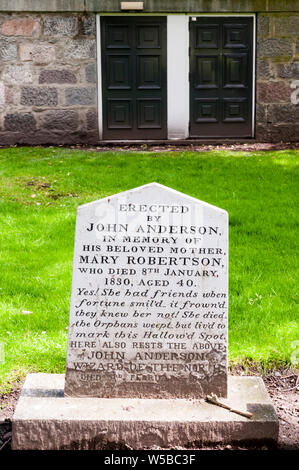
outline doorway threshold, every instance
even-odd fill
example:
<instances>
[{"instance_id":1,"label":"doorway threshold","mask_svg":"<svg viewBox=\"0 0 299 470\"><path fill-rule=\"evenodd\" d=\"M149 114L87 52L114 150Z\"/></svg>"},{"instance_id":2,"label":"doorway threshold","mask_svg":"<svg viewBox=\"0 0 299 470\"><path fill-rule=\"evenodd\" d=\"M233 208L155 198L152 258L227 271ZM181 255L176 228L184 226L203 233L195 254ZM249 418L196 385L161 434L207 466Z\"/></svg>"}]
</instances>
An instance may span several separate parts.
<instances>
[{"instance_id":1,"label":"doorway threshold","mask_svg":"<svg viewBox=\"0 0 299 470\"><path fill-rule=\"evenodd\" d=\"M102 140L97 143L98 146L112 146L119 145L117 146L140 145L154 146L159 145L184 146L197 145L195 146L206 145L216 145L239 144L250 143L250 144L258 142L257 140L252 138L244 139L215 139L189 139L167 140L169 139L161 140Z\"/></svg>"}]
</instances>

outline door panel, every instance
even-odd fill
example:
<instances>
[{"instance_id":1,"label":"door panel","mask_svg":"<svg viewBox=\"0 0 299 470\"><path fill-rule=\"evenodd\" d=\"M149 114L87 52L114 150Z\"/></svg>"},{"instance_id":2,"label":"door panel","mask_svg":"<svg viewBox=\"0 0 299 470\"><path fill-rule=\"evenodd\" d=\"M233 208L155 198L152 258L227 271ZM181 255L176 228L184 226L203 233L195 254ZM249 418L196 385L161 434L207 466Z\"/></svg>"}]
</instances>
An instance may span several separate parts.
<instances>
[{"instance_id":1,"label":"door panel","mask_svg":"<svg viewBox=\"0 0 299 470\"><path fill-rule=\"evenodd\" d=\"M224 104L223 109L223 122L246 122L246 118L248 113L248 100L245 98L224 98L223 103Z\"/></svg>"},{"instance_id":2,"label":"door panel","mask_svg":"<svg viewBox=\"0 0 299 470\"><path fill-rule=\"evenodd\" d=\"M233 48L241 49L244 48L248 48L250 43L250 37L249 24L224 24L223 29L224 38L223 47L232 49ZM235 20L240 23L240 19ZM252 21L252 19L249 20Z\"/></svg>"},{"instance_id":3,"label":"door panel","mask_svg":"<svg viewBox=\"0 0 299 470\"><path fill-rule=\"evenodd\" d=\"M112 55L108 55L106 60L107 68L106 68L108 76L107 77L107 87L109 90L116 89L120 90L121 89L131 89L130 78L130 55L126 56L124 55L120 56Z\"/></svg>"},{"instance_id":4,"label":"door panel","mask_svg":"<svg viewBox=\"0 0 299 470\"><path fill-rule=\"evenodd\" d=\"M252 137L252 91L253 69L252 65L253 43L253 18L199 17L194 21L190 20L190 137Z\"/></svg>"},{"instance_id":5,"label":"door panel","mask_svg":"<svg viewBox=\"0 0 299 470\"><path fill-rule=\"evenodd\" d=\"M195 112L194 119L196 123L200 123L219 122L219 102L218 98L209 98L211 99L203 98L195 98L195 104L194 108Z\"/></svg>"},{"instance_id":6,"label":"door panel","mask_svg":"<svg viewBox=\"0 0 299 470\"><path fill-rule=\"evenodd\" d=\"M217 24L206 25L206 24L200 25L202 24L198 24L198 26L196 29L196 43L195 47L199 49L201 48L205 49L209 48L214 49L218 49L219 45L219 29Z\"/></svg>"},{"instance_id":7,"label":"door panel","mask_svg":"<svg viewBox=\"0 0 299 470\"><path fill-rule=\"evenodd\" d=\"M151 128L152 129L157 129L161 128L161 112L162 104L160 99L152 100L154 99L138 99L138 128L141 129Z\"/></svg>"},{"instance_id":8,"label":"door panel","mask_svg":"<svg viewBox=\"0 0 299 470\"><path fill-rule=\"evenodd\" d=\"M133 118L132 111L132 101L129 99L113 99L109 98L108 101L108 121L107 126L108 124L108 129L132 129Z\"/></svg>"},{"instance_id":9,"label":"door panel","mask_svg":"<svg viewBox=\"0 0 299 470\"><path fill-rule=\"evenodd\" d=\"M147 25L137 25L137 48L144 48L142 49L150 48L160 48L160 28L159 26L151 25L145 26Z\"/></svg>"},{"instance_id":10,"label":"door panel","mask_svg":"<svg viewBox=\"0 0 299 470\"><path fill-rule=\"evenodd\" d=\"M194 84L195 88L217 88L218 84L218 68L219 70L218 56L214 55L214 56L201 55L203 56L196 56L196 69L195 82Z\"/></svg>"},{"instance_id":11,"label":"door panel","mask_svg":"<svg viewBox=\"0 0 299 470\"><path fill-rule=\"evenodd\" d=\"M103 139L110 139L139 140L154 139L167 139L167 75L166 52L166 17L101 17L102 45L102 71L103 119Z\"/></svg>"},{"instance_id":12,"label":"door panel","mask_svg":"<svg viewBox=\"0 0 299 470\"><path fill-rule=\"evenodd\" d=\"M152 56L148 55L144 56L139 55L137 58L137 89L161 89L161 73L160 56Z\"/></svg>"},{"instance_id":13,"label":"door panel","mask_svg":"<svg viewBox=\"0 0 299 470\"><path fill-rule=\"evenodd\" d=\"M248 71L247 54L223 54L223 69L224 73L223 82L223 88L248 88Z\"/></svg>"}]
</instances>

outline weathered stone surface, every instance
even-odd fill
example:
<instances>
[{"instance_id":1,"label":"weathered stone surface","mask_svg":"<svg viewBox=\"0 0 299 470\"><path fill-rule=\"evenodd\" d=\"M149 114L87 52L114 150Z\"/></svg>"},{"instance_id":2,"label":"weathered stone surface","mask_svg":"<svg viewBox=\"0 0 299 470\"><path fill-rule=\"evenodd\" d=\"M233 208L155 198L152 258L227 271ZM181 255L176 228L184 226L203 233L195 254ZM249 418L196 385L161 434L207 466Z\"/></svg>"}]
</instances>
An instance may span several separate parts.
<instances>
[{"instance_id":1,"label":"weathered stone surface","mask_svg":"<svg viewBox=\"0 0 299 470\"><path fill-rule=\"evenodd\" d=\"M286 64L278 64L277 68L278 72L278 76L281 78L287 78L294 79L299 78L299 62L292 62L294 63Z\"/></svg>"},{"instance_id":2,"label":"weathered stone surface","mask_svg":"<svg viewBox=\"0 0 299 470\"><path fill-rule=\"evenodd\" d=\"M58 70L57 70L46 69L41 71L39 78L39 83L46 83L53 84L51 83L62 84L66 83L69 84L73 84L77 82L77 78L74 72L71 71L66 69Z\"/></svg>"},{"instance_id":3,"label":"weathered stone surface","mask_svg":"<svg viewBox=\"0 0 299 470\"><path fill-rule=\"evenodd\" d=\"M38 37L40 34L40 25L38 20L31 18L14 18L3 22L1 27L1 31L2 35L7 36L17 36Z\"/></svg>"},{"instance_id":4,"label":"weathered stone surface","mask_svg":"<svg viewBox=\"0 0 299 470\"><path fill-rule=\"evenodd\" d=\"M178 0L151 0L146 0L146 11L149 12L205 12L209 13L222 12L252 12L267 11L267 0L245 0L241 1L237 0L190 0L186 1ZM103 12L120 12L120 2L117 0L86 0L86 11ZM288 1L296 2L296 0L286 0L286 11L290 11L290 9L287 5ZM280 11L282 7L276 6L276 11Z\"/></svg>"},{"instance_id":5,"label":"weathered stone surface","mask_svg":"<svg viewBox=\"0 0 299 470\"><path fill-rule=\"evenodd\" d=\"M273 143L282 142L299 142L299 128L298 124L294 123L295 124L290 124L280 123L277 125L271 123L266 125L261 124L257 124L256 131L256 137L259 141L264 142L275 142Z\"/></svg>"},{"instance_id":6,"label":"weathered stone surface","mask_svg":"<svg viewBox=\"0 0 299 470\"><path fill-rule=\"evenodd\" d=\"M77 215L65 391L68 396L191 398L200 398L210 391L224 397L227 393L227 320L228 296L227 286L228 217L225 211L156 183L153 183L79 207ZM88 345L77 338L89 339ZM94 253L98 247L102 247L100 253Z\"/></svg>"},{"instance_id":7,"label":"weathered stone surface","mask_svg":"<svg viewBox=\"0 0 299 470\"><path fill-rule=\"evenodd\" d=\"M5 86L3 82L1 80L0 83L0 106L4 104L5 104Z\"/></svg>"},{"instance_id":8,"label":"weathered stone surface","mask_svg":"<svg viewBox=\"0 0 299 470\"><path fill-rule=\"evenodd\" d=\"M78 114L76 111L68 110L51 110L46 113L42 120L41 127L46 129L55 130L62 130L67 131L72 130L76 130L78 126Z\"/></svg>"},{"instance_id":9,"label":"weathered stone surface","mask_svg":"<svg viewBox=\"0 0 299 470\"><path fill-rule=\"evenodd\" d=\"M67 88L65 91L66 103L68 106L77 105L85 105L87 106L96 104L96 89L92 87L84 87L76 88L78 87L75 87L71 88Z\"/></svg>"},{"instance_id":10,"label":"weathered stone surface","mask_svg":"<svg viewBox=\"0 0 299 470\"><path fill-rule=\"evenodd\" d=\"M21 61L33 61L33 63L43 65L47 65L55 60L55 49L54 45L42 43L37 44L25 43L20 45L20 57Z\"/></svg>"},{"instance_id":11,"label":"weathered stone surface","mask_svg":"<svg viewBox=\"0 0 299 470\"><path fill-rule=\"evenodd\" d=\"M264 122L257 122L256 124L256 128L255 137L257 141L262 142L269 142L271 141L269 135L267 124Z\"/></svg>"},{"instance_id":12,"label":"weathered stone surface","mask_svg":"<svg viewBox=\"0 0 299 470\"><path fill-rule=\"evenodd\" d=\"M267 107L266 105L262 105L258 103L257 102L256 109L256 121L264 123L266 120Z\"/></svg>"},{"instance_id":13,"label":"weathered stone surface","mask_svg":"<svg viewBox=\"0 0 299 470\"><path fill-rule=\"evenodd\" d=\"M75 145L79 142L82 144L89 144L94 145L98 140L97 132L93 131L88 132L83 130L70 131L48 130L40 128L33 133L23 132L0 131L0 139L1 145L15 145L15 144L32 146L33 145Z\"/></svg>"},{"instance_id":14,"label":"weathered stone surface","mask_svg":"<svg viewBox=\"0 0 299 470\"><path fill-rule=\"evenodd\" d=\"M258 37L261 36L268 36L270 31L270 17L268 16L258 15L257 18L257 31Z\"/></svg>"},{"instance_id":15,"label":"weathered stone surface","mask_svg":"<svg viewBox=\"0 0 299 470\"><path fill-rule=\"evenodd\" d=\"M8 12L12 11L19 12L55 12L59 11L63 12L72 11L70 12L79 11L84 11L84 0L39 0L38 2L35 0L1 0L0 7L0 11L4 11Z\"/></svg>"},{"instance_id":16,"label":"weathered stone surface","mask_svg":"<svg viewBox=\"0 0 299 470\"><path fill-rule=\"evenodd\" d=\"M96 16L94 15L86 15L88 16L84 16L82 20L82 33L85 35L95 35L96 33Z\"/></svg>"},{"instance_id":17,"label":"weathered stone surface","mask_svg":"<svg viewBox=\"0 0 299 470\"><path fill-rule=\"evenodd\" d=\"M299 140L299 125L297 120L297 123L290 124L286 124L282 123L276 125L272 125L270 131L270 136L273 142L298 142Z\"/></svg>"},{"instance_id":18,"label":"weathered stone surface","mask_svg":"<svg viewBox=\"0 0 299 470\"><path fill-rule=\"evenodd\" d=\"M65 49L65 58L70 59L87 59L96 57L96 41L93 39L77 39L75 40L68 40Z\"/></svg>"},{"instance_id":19,"label":"weathered stone surface","mask_svg":"<svg viewBox=\"0 0 299 470\"><path fill-rule=\"evenodd\" d=\"M5 100L6 104L18 104L14 102L17 100L16 99L16 94L14 94L13 89L14 88L8 87L6 85L5 90Z\"/></svg>"},{"instance_id":20,"label":"weathered stone surface","mask_svg":"<svg viewBox=\"0 0 299 470\"><path fill-rule=\"evenodd\" d=\"M249 12L294 12L298 11L298 0L246 0L242 1L230 0L189 0L184 2L181 0L160 0L157 4L157 0L147 0L145 9L149 12L164 11L181 12L193 12L197 11L204 12L232 12L236 11ZM58 0L39 0L38 2L35 0L1 0L0 11L47 12L82 12L91 11L96 13L101 11L116 12L120 12L120 4L119 0Z\"/></svg>"},{"instance_id":21,"label":"weathered stone surface","mask_svg":"<svg viewBox=\"0 0 299 470\"><path fill-rule=\"evenodd\" d=\"M273 12L298 12L298 0L268 0L268 4L267 7L268 11Z\"/></svg>"},{"instance_id":22,"label":"weathered stone surface","mask_svg":"<svg viewBox=\"0 0 299 470\"><path fill-rule=\"evenodd\" d=\"M275 78L275 73L273 67L270 62L271 61L265 60L257 60L257 78L260 79L270 79Z\"/></svg>"},{"instance_id":23,"label":"weathered stone surface","mask_svg":"<svg viewBox=\"0 0 299 470\"><path fill-rule=\"evenodd\" d=\"M298 0L246 0L242 1L230 0L190 0L186 1L178 0L160 0L157 4L157 0L146 0L146 12L168 12L194 12L196 11L212 13L216 11L223 12L270 12L294 12L298 11ZM84 12L89 11L97 13L102 11L113 12L120 12L120 4L119 0L58 0L39 0L38 2L35 0L1 0L0 11L11 12L9 11L34 12Z\"/></svg>"},{"instance_id":24,"label":"weathered stone surface","mask_svg":"<svg viewBox=\"0 0 299 470\"><path fill-rule=\"evenodd\" d=\"M271 81L263 83L257 83L257 91L258 101L261 103L271 103L290 102L291 89L289 85L283 81Z\"/></svg>"},{"instance_id":25,"label":"weathered stone surface","mask_svg":"<svg viewBox=\"0 0 299 470\"><path fill-rule=\"evenodd\" d=\"M98 116L96 111L88 111L86 115L87 123L87 129L89 130L93 130L98 129Z\"/></svg>"},{"instance_id":26,"label":"weathered stone surface","mask_svg":"<svg viewBox=\"0 0 299 470\"><path fill-rule=\"evenodd\" d=\"M56 88L44 87L37 87L29 86L27 87L22 87L21 92L21 105L32 106L56 106L58 103L58 96Z\"/></svg>"},{"instance_id":27,"label":"weathered stone surface","mask_svg":"<svg viewBox=\"0 0 299 470\"><path fill-rule=\"evenodd\" d=\"M13 132L34 132L36 128L36 122L34 116L30 113L14 113L12 114L7 114L4 119L4 126L5 130Z\"/></svg>"},{"instance_id":28,"label":"weathered stone surface","mask_svg":"<svg viewBox=\"0 0 299 470\"><path fill-rule=\"evenodd\" d=\"M78 22L76 16L47 16L44 21L44 36L63 36L76 35L78 32Z\"/></svg>"},{"instance_id":29,"label":"weathered stone surface","mask_svg":"<svg viewBox=\"0 0 299 470\"><path fill-rule=\"evenodd\" d=\"M17 84L32 83L33 77L31 69L29 64L20 64L16 65L7 65L5 69L2 77L4 81L8 84L16 85Z\"/></svg>"},{"instance_id":30,"label":"weathered stone surface","mask_svg":"<svg viewBox=\"0 0 299 470\"><path fill-rule=\"evenodd\" d=\"M268 113L268 117L267 121L275 123L279 122L284 123L294 123L295 121L299 121L299 107L290 103L291 104L286 104L282 105L280 104L270 105L269 108Z\"/></svg>"},{"instance_id":31,"label":"weathered stone surface","mask_svg":"<svg viewBox=\"0 0 299 470\"><path fill-rule=\"evenodd\" d=\"M290 39L286 38L271 38L269 39L262 39L258 41L257 53L258 57L273 57L288 56L292 56L292 44Z\"/></svg>"},{"instance_id":32,"label":"weathered stone surface","mask_svg":"<svg viewBox=\"0 0 299 470\"><path fill-rule=\"evenodd\" d=\"M287 16L283 16L275 17L275 34L279 36L292 35L298 35L299 33L299 16L295 15L285 15Z\"/></svg>"},{"instance_id":33,"label":"weathered stone surface","mask_svg":"<svg viewBox=\"0 0 299 470\"><path fill-rule=\"evenodd\" d=\"M17 45L14 43L7 40L0 40L0 60L3 61L15 61L17 58Z\"/></svg>"},{"instance_id":34,"label":"weathered stone surface","mask_svg":"<svg viewBox=\"0 0 299 470\"><path fill-rule=\"evenodd\" d=\"M96 63L91 63L93 64L88 64L85 69L86 77L86 81L90 83L96 83L97 79L97 72Z\"/></svg>"},{"instance_id":35,"label":"weathered stone surface","mask_svg":"<svg viewBox=\"0 0 299 470\"><path fill-rule=\"evenodd\" d=\"M77 398L63 397L64 376L59 374L28 374L13 417L12 446L14 450L78 449L82 450L117 449L140 449L158 447L164 448L185 447L189 448L193 445L212 443L222 443L229 444L233 442L260 445L271 444L275 445L278 437L278 419L261 378L255 377L237 377L229 376L228 385L228 403L235 408L253 413L253 417L249 419L208 403L201 400L171 399L125 399Z\"/></svg>"}]
</instances>

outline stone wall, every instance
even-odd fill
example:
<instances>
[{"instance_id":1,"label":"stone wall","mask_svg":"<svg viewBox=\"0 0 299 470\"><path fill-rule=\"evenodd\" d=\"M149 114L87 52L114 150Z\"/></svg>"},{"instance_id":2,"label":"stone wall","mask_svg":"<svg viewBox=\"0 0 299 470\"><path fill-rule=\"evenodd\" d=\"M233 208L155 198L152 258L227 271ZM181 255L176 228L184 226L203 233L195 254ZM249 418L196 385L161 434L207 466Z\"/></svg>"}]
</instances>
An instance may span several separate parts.
<instances>
[{"instance_id":1,"label":"stone wall","mask_svg":"<svg viewBox=\"0 0 299 470\"><path fill-rule=\"evenodd\" d=\"M97 121L96 52L96 23L94 14L21 14L0 14L0 145L17 144L40 144L93 143L98 140Z\"/></svg>"},{"instance_id":2,"label":"stone wall","mask_svg":"<svg viewBox=\"0 0 299 470\"><path fill-rule=\"evenodd\" d=\"M97 143L99 138L97 121L96 32L95 14L83 12L71 13L5 13L0 5L0 145L21 144L46 144ZM299 14L294 12L283 13L276 11L271 12L263 11L257 15L257 71L256 104L256 139L264 141L298 141L299 129L299 105L291 98L295 93L296 80L299 80ZM219 6L234 0L228 0L222 3L218 0Z\"/></svg>"},{"instance_id":3,"label":"stone wall","mask_svg":"<svg viewBox=\"0 0 299 470\"><path fill-rule=\"evenodd\" d=\"M145 12L178 12L176 13L185 12L255 12L292 12L299 11L298 0L144 0L145 8ZM64 12L68 11L73 12L120 12L120 0L20 0L1 0L0 5L0 11L15 11Z\"/></svg>"},{"instance_id":4,"label":"stone wall","mask_svg":"<svg viewBox=\"0 0 299 470\"><path fill-rule=\"evenodd\" d=\"M267 141L299 141L299 104L292 103L292 94L295 95L295 87L299 88L299 82L296 86L295 81L299 79L299 15L289 13L281 14L266 14L258 15L257 42L257 83L256 106L256 136L258 140Z\"/></svg>"}]
</instances>

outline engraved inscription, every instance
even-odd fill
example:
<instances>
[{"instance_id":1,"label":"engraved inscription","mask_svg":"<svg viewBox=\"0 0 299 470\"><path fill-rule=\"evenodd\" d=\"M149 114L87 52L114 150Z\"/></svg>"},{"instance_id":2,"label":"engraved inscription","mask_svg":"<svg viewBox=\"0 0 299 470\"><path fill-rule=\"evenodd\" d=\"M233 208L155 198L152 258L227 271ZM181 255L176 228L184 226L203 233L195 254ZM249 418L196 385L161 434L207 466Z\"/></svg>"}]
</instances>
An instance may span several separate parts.
<instances>
[{"instance_id":1,"label":"engraved inscription","mask_svg":"<svg viewBox=\"0 0 299 470\"><path fill-rule=\"evenodd\" d=\"M225 211L160 185L154 183L79 207L77 218L65 391L66 395L110 397L200 397L212 391L226 397L227 375L227 322L228 300L227 280L228 262L227 234L228 218Z\"/></svg>"}]
</instances>

